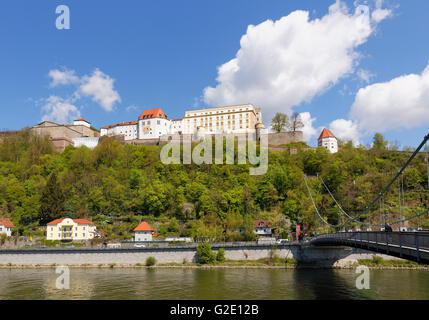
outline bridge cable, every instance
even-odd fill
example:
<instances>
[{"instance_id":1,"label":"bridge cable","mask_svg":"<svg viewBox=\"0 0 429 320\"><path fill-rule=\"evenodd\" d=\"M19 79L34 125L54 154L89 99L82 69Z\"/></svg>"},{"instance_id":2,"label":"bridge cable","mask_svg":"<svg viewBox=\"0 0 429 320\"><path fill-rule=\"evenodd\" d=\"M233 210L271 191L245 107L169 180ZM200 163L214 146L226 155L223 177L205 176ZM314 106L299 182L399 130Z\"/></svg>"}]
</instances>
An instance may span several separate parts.
<instances>
[{"instance_id":1,"label":"bridge cable","mask_svg":"<svg viewBox=\"0 0 429 320\"><path fill-rule=\"evenodd\" d=\"M429 134L427 134L419 146L414 152L404 165L398 172L395 176L373 201L368 205L364 211L345 223L338 225L333 225L323 219L319 212L312 196L311 191L308 185L306 175L304 175L304 180L312 202L317 214L322 221L326 224L332 227L337 228L341 228L351 223L355 222L359 224L370 226L381 226L383 225L378 225L372 224L364 223L355 220L359 219L363 215L367 213L372 206L378 201L382 198L383 208L383 217L384 215L384 195L390 187L396 180L400 176L401 176L404 171L409 164L420 151L429 139ZM429 208L423 212L412 217L406 219L393 222L390 224L395 224L407 221L413 219L429 212Z\"/></svg>"},{"instance_id":2,"label":"bridge cable","mask_svg":"<svg viewBox=\"0 0 429 320\"><path fill-rule=\"evenodd\" d=\"M352 219L342 224L334 225L326 221L321 215L316 205L310 189L307 182L307 177L308 176L304 175L304 181L311 199L314 208L320 220L326 224L327 225L334 228L342 228L351 223L356 223L361 225L377 227L383 227L386 225L384 224L374 224L366 223L358 221L355 221ZM429 209L426 209L426 210L422 212L408 218L402 219L388 223L391 225L394 225L420 217L424 215L425 214L429 213ZM383 216L384 218L384 201L380 201L380 207L382 208Z\"/></svg>"}]
</instances>

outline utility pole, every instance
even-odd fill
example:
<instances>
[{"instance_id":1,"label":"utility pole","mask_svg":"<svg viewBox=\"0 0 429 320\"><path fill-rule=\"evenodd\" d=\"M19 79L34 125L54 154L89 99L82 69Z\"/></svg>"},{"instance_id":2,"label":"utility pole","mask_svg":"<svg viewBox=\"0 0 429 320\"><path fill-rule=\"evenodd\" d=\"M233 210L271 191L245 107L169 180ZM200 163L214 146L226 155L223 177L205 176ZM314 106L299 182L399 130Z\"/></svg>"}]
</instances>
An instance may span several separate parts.
<instances>
[{"instance_id":1,"label":"utility pole","mask_svg":"<svg viewBox=\"0 0 429 320\"><path fill-rule=\"evenodd\" d=\"M426 156L427 172L428 184L427 187L429 192L429 148L425 148L427 149ZM419 228L421 224L420 223L421 219L420 221L421 217L419 217Z\"/></svg>"}]
</instances>

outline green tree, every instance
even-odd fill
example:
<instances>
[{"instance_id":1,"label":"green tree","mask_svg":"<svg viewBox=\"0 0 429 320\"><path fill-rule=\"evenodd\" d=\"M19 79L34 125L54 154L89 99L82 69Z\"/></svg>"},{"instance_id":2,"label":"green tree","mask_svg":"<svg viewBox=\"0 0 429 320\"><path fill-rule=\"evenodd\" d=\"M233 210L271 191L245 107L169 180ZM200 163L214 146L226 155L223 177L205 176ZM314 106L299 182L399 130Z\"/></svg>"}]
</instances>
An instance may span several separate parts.
<instances>
[{"instance_id":1,"label":"green tree","mask_svg":"<svg viewBox=\"0 0 429 320\"><path fill-rule=\"evenodd\" d=\"M224 248L220 248L217 253L216 257L216 261L219 262L225 262L226 258L225 260L225 250Z\"/></svg>"},{"instance_id":2,"label":"green tree","mask_svg":"<svg viewBox=\"0 0 429 320\"><path fill-rule=\"evenodd\" d=\"M211 247L207 242L203 242L201 243L200 243L197 249L197 254L199 263L204 264L212 264L216 261L216 256Z\"/></svg>"},{"instance_id":3,"label":"green tree","mask_svg":"<svg viewBox=\"0 0 429 320\"><path fill-rule=\"evenodd\" d=\"M386 141L381 133L376 133L373 138L373 149L380 150L384 150L387 148L388 142L389 141Z\"/></svg>"},{"instance_id":4,"label":"green tree","mask_svg":"<svg viewBox=\"0 0 429 320\"><path fill-rule=\"evenodd\" d=\"M284 131L284 129L288 127L289 124L287 115L282 113L276 113L272 120L272 128L275 132L279 133L283 131Z\"/></svg>"},{"instance_id":5,"label":"green tree","mask_svg":"<svg viewBox=\"0 0 429 320\"><path fill-rule=\"evenodd\" d=\"M65 196L63 192L62 188L60 184L57 180L57 173L54 171L49 177L46 186L42 192L41 203L39 214L39 221L41 225L44 225L51 221L55 219L61 218L65 212L64 204L65 202Z\"/></svg>"}]
</instances>

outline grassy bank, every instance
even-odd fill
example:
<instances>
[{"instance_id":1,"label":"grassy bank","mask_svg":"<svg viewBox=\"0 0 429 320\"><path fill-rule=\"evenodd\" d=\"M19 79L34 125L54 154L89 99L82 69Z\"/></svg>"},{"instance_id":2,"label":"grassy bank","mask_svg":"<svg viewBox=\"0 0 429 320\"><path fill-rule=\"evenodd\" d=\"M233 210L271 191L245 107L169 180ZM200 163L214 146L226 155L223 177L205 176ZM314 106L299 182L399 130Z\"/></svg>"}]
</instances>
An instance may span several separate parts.
<instances>
[{"instance_id":1,"label":"grassy bank","mask_svg":"<svg viewBox=\"0 0 429 320\"><path fill-rule=\"evenodd\" d=\"M416 268L420 269L422 268L424 269L429 267L429 266L425 265L420 265L417 263L412 261L404 260L386 260L380 257L374 255L373 259L364 260L360 260L355 264L353 266L363 265L372 268L405 268L410 269Z\"/></svg>"},{"instance_id":2,"label":"grassy bank","mask_svg":"<svg viewBox=\"0 0 429 320\"><path fill-rule=\"evenodd\" d=\"M297 260L293 259L267 258L256 260L228 260L211 264L203 264L192 262L184 261L180 263L173 262L169 263L157 263L153 265L148 265L147 261L145 262L133 264L118 264L114 263L106 264L68 264L64 265L72 268L109 269L132 268L178 268L203 269L218 268L243 269L247 268L276 269L291 269L302 268L323 269L330 268L329 266L305 265L300 265ZM362 265L369 267L371 269L377 269L394 270L398 269L411 270L429 270L429 266L425 265L420 265L414 262L397 260L385 260L379 257L369 260L360 260L355 264L342 267L330 267L337 269L352 269ZM0 269L20 268L24 269L28 268L32 269L37 268L57 268L60 264L46 264L20 265L9 263L4 264L0 264Z\"/></svg>"}]
</instances>

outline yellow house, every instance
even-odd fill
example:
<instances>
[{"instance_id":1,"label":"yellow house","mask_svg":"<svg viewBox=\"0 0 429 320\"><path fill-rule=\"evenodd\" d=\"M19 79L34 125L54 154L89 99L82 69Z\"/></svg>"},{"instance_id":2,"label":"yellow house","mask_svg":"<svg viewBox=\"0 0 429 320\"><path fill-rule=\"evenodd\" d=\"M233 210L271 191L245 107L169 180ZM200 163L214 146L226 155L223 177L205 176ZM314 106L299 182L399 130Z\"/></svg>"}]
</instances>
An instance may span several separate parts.
<instances>
[{"instance_id":1,"label":"yellow house","mask_svg":"<svg viewBox=\"0 0 429 320\"><path fill-rule=\"evenodd\" d=\"M85 219L81 219L61 218L62 219L57 219L47 224L47 228L46 232L47 240L86 240L93 239L96 231L96 227L93 222L89 221Z\"/></svg>"}]
</instances>

